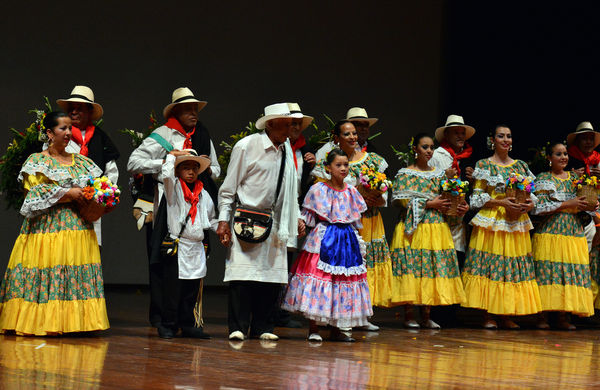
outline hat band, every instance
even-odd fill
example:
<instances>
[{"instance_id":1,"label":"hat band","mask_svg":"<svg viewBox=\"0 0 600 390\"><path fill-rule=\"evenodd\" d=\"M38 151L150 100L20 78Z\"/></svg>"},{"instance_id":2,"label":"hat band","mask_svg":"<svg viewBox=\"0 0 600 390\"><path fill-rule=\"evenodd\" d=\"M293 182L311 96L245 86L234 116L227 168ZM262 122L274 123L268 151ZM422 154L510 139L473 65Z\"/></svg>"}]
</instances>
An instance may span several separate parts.
<instances>
[{"instance_id":1,"label":"hat band","mask_svg":"<svg viewBox=\"0 0 600 390\"><path fill-rule=\"evenodd\" d=\"M369 119L368 117L360 116L356 116L348 118L348 120L351 119Z\"/></svg>"},{"instance_id":2,"label":"hat band","mask_svg":"<svg viewBox=\"0 0 600 390\"><path fill-rule=\"evenodd\" d=\"M301 114L302 112L299 110L292 110L291 109L290 114L297 114L297 113Z\"/></svg>"},{"instance_id":3,"label":"hat band","mask_svg":"<svg viewBox=\"0 0 600 390\"><path fill-rule=\"evenodd\" d=\"M465 124L464 123L456 122L452 122L445 125L447 126L444 127L455 126L459 125L461 126L465 126Z\"/></svg>"},{"instance_id":4,"label":"hat band","mask_svg":"<svg viewBox=\"0 0 600 390\"><path fill-rule=\"evenodd\" d=\"M72 94L71 93L70 98L78 98L83 99L91 103L95 103L87 97L83 95L76 94Z\"/></svg>"},{"instance_id":5,"label":"hat band","mask_svg":"<svg viewBox=\"0 0 600 390\"><path fill-rule=\"evenodd\" d=\"M576 133L585 132L591 131L594 132L596 131L591 128L582 128L578 130L577 129Z\"/></svg>"},{"instance_id":6,"label":"hat band","mask_svg":"<svg viewBox=\"0 0 600 390\"><path fill-rule=\"evenodd\" d=\"M185 96L177 99L172 102L173 103L178 103L182 101L182 100L191 99L189 98L194 99L196 98L192 95L187 95L189 96Z\"/></svg>"}]
</instances>

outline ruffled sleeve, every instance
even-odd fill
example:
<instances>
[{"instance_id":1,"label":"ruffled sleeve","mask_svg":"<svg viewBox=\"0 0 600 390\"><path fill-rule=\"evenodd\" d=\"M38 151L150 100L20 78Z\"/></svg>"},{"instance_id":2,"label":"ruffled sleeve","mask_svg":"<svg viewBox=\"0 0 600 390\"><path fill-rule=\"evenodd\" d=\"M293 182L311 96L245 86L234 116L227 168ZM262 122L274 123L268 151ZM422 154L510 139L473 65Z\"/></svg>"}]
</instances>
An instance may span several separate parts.
<instances>
[{"instance_id":1,"label":"ruffled sleeve","mask_svg":"<svg viewBox=\"0 0 600 390\"><path fill-rule=\"evenodd\" d=\"M317 216L331 223L352 223L360 220L362 214L367 208L363 198L358 191L353 187L347 184L345 189L341 191L336 190L328 186L326 183L321 182L313 185L309 190L304 200L303 207L303 217L315 219ZM314 214L312 217L308 215L308 211ZM306 223L310 222L307 218Z\"/></svg>"},{"instance_id":2,"label":"ruffled sleeve","mask_svg":"<svg viewBox=\"0 0 600 390\"><path fill-rule=\"evenodd\" d=\"M532 215L538 215L550 213L556 210L561 206L562 202L557 201L558 196L558 191L556 185L550 176L543 173L541 173L536 181L536 188L535 193L537 200L535 207L532 211Z\"/></svg>"},{"instance_id":3,"label":"ruffled sleeve","mask_svg":"<svg viewBox=\"0 0 600 390\"><path fill-rule=\"evenodd\" d=\"M394 204L399 204L406 208L405 225L405 232L409 235L413 233L423 219L427 201L434 198L433 194L421 192L414 186L414 181L409 179L414 175L409 169L404 168L399 171L394 180L392 192L393 190L392 200Z\"/></svg>"},{"instance_id":4,"label":"ruffled sleeve","mask_svg":"<svg viewBox=\"0 0 600 390\"><path fill-rule=\"evenodd\" d=\"M473 192L470 198L470 207L476 209L482 208L491 198L491 195L487 191L488 186L499 188L504 186L504 178L500 175L492 175L489 167L484 160L477 161L477 163L472 176L475 182L473 188Z\"/></svg>"},{"instance_id":5,"label":"ruffled sleeve","mask_svg":"<svg viewBox=\"0 0 600 390\"><path fill-rule=\"evenodd\" d=\"M51 163L49 159L40 158L39 153L29 157L23 165L18 178L23 184L24 189L27 192L23 203L20 212L25 218L31 218L41 214L59 202L72 186L69 180L71 178L67 171L58 167L54 167Z\"/></svg>"}]
</instances>

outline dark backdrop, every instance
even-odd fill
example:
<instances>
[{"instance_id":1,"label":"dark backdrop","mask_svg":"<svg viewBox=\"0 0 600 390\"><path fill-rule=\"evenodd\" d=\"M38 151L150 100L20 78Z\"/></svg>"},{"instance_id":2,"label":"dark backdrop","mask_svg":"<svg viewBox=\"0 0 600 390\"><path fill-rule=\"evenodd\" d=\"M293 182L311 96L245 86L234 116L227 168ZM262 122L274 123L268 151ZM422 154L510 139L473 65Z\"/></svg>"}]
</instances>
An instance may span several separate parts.
<instances>
[{"instance_id":1,"label":"dark backdrop","mask_svg":"<svg viewBox=\"0 0 600 390\"><path fill-rule=\"evenodd\" d=\"M0 130L0 149L4 150L10 140L8 127L24 128L32 121L27 109L41 106L43 94L53 100L67 96L75 84L84 84L93 88L97 100L105 109L104 126L121 151L122 157L118 162L121 173L120 185L127 186L126 160L132 149L127 138L116 131L125 127L138 129L148 125L148 113L153 109L160 113L170 99L172 90L180 86L189 86L199 98L208 100L209 104L201 113L201 120L209 127L219 153L219 143L257 117L265 105L283 101L298 101L305 112L319 117L323 112L339 120L350 106L364 106L372 116L381 118L375 129L385 132L375 141L391 166L389 172L392 176L398 168L390 153L389 145L404 142L417 131L433 130L444 115L439 109L443 18L445 3L441 1L385 1L363 2L351 0L343 2L125 2L11 2L2 6L3 21L0 25ZM131 200L125 195L119 208L103 220L103 241L102 256L105 281L109 283L147 283L147 270L143 233L137 232L130 214ZM1 210L0 273L4 270L22 220L14 210ZM219 249L210 257L207 284L219 284L222 279L224 251ZM388 237L392 232L395 212L389 209L385 215ZM475 108L464 111L468 120L474 117Z\"/></svg>"},{"instance_id":2,"label":"dark backdrop","mask_svg":"<svg viewBox=\"0 0 600 390\"><path fill-rule=\"evenodd\" d=\"M565 140L567 133L574 131L578 123L589 120L600 131L600 112L598 108L598 92L600 85L600 31L598 27L599 7L595 1L449 1L445 11L445 24L442 61L442 114L459 113L478 130L472 142L479 157L491 153L485 149L485 138L497 123L508 124L513 133L514 145L513 156L527 161L531 156L529 148L540 146L551 140Z\"/></svg>"}]
</instances>

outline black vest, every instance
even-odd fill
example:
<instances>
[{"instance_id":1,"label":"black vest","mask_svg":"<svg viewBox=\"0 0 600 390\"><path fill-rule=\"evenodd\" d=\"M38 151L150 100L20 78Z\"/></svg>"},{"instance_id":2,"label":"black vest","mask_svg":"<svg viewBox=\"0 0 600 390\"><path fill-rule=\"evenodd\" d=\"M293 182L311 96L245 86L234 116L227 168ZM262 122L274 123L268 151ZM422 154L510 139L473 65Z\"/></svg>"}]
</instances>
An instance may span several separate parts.
<instances>
[{"instance_id":1,"label":"black vest","mask_svg":"<svg viewBox=\"0 0 600 390\"><path fill-rule=\"evenodd\" d=\"M93 135L88 145L88 157L104 172L106 168L106 164L111 161L118 159L120 155L115 145L104 131L100 128L96 127Z\"/></svg>"}]
</instances>

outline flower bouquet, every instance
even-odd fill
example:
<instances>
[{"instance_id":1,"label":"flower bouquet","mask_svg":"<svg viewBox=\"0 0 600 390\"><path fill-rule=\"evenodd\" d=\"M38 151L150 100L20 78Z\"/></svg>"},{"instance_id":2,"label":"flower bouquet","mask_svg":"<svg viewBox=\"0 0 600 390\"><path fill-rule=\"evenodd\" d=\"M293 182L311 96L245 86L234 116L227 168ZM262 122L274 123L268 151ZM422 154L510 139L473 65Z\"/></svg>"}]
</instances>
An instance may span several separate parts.
<instances>
[{"instance_id":1,"label":"flower bouquet","mask_svg":"<svg viewBox=\"0 0 600 390\"><path fill-rule=\"evenodd\" d=\"M590 206L595 206L598 200L598 195L600 188L600 182L596 176L590 176L585 174L580 177L576 178L573 182L577 189L577 196L580 197L582 196L586 198L586 200Z\"/></svg>"},{"instance_id":2,"label":"flower bouquet","mask_svg":"<svg viewBox=\"0 0 600 390\"><path fill-rule=\"evenodd\" d=\"M450 200L451 204L450 208L447 213L447 215L452 216L458 215L457 209L458 205L464 202L466 193L469 187L469 182L461 180L455 176L454 178L448 179L444 179L442 182L442 198Z\"/></svg>"},{"instance_id":3,"label":"flower bouquet","mask_svg":"<svg viewBox=\"0 0 600 390\"><path fill-rule=\"evenodd\" d=\"M516 173L512 173L510 177L506 180L505 185L506 190L505 191L506 196L516 198L517 203L524 203L530 198L530 194L535 191L535 187L534 178L530 176L524 176L520 174Z\"/></svg>"},{"instance_id":4,"label":"flower bouquet","mask_svg":"<svg viewBox=\"0 0 600 390\"><path fill-rule=\"evenodd\" d=\"M361 168L359 183L357 187L359 192L363 197L368 196L372 196L377 197L381 195L387 191L392 185L391 181L387 179L387 176L383 173L378 171L372 167L365 166Z\"/></svg>"},{"instance_id":5,"label":"flower bouquet","mask_svg":"<svg viewBox=\"0 0 600 390\"><path fill-rule=\"evenodd\" d=\"M95 178L90 177L83 189L84 197L86 200L85 204L80 207L80 214L87 222L93 222L99 219L102 215L111 210L119 203L120 189L109 180L105 175L101 177Z\"/></svg>"}]
</instances>

